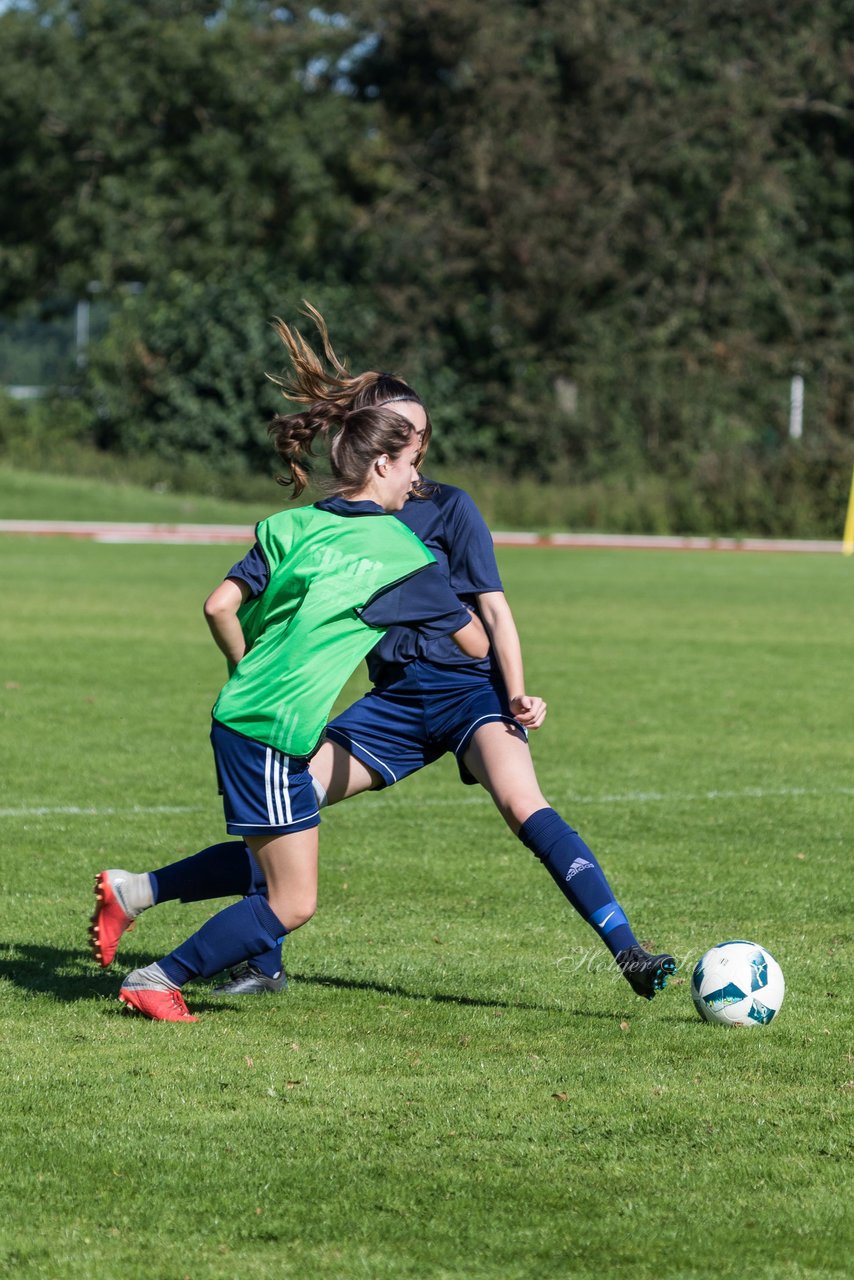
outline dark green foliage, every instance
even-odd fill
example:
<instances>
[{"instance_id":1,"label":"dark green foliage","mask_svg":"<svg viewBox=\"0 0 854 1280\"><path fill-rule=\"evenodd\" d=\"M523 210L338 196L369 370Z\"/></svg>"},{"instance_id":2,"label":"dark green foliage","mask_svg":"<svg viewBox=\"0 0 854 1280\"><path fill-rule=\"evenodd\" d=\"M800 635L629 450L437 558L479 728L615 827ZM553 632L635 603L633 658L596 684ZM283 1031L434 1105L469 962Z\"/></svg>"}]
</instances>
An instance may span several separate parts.
<instances>
[{"instance_id":1,"label":"dark green foliage","mask_svg":"<svg viewBox=\"0 0 854 1280\"><path fill-rule=\"evenodd\" d=\"M383 39L359 70L363 92L378 91L390 142L409 163L408 237L399 222L387 228L399 275L422 282L421 306L387 290L401 325L400 341L414 347L435 329L449 361L462 361L481 390L481 415L512 421L517 462L546 471L562 459L602 474L610 463L659 468L673 441L693 452L707 442L705 417L728 423L729 443L779 430L785 414L787 377L797 368L826 384L824 418L811 420L811 430L850 414L851 195L852 103L844 62L852 5L796 5L784 14L766 4L573 3L503 4L482 24L476 0L436 0L427 7L374 1ZM578 414L560 413L560 380L579 387ZM633 398L628 414L613 415L614 398ZM765 403L776 394L778 409L770 421Z\"/></svg>"},{"instance_id":2,"label":"dark green foliage","mask_svg":"<svg viewBox=\"0 0 854 1280\"><path fill-rule=\"evenodd\" d=\"M826 523L825 501L847 485L854 397L851 48L854 0L798 1L782 9L763 0L536 0L496 0L486 22L479 0L348 0L329 10L236 0L227 3L37 0L0 12L0 302L10 311L46 298L86 296L93 280L114 323L83 381L84 402L97 407L97 445L241 472L268 468L262 424L271 402L261 376L272 357L267 320L276 312L293 322L304 296L323 309L337 346L355 368L381 364L411 378L431 405L435 461L627 492L666 480L668 523L723 521L770 531ZM805 378L805 445L799 455L786 447L790 377Z\"/></svg>"},{"instance_id":3,"label":"dark green foliage","mask_svg":"<svg viewBox=\"0 0 854 1280\"><path fill-rule=\"evenodd\" d=\"M5 153L0 182L5 300L12 301L60 285L80 291L93 279L109 289L124 281L149 281L178 268L201 278L243 270L247 255L259 250L291 267L311 267L340 253L351 223L351 166L361 155L348 98L314 90L307 69L313 60L342 47L339 31L269 4L137 3L133 0L83 0L79 3L38 3L0 16L0 55L4 68L0 104Z\"/></svg>"},{"instance_id":4,"label":"dark green foliage","mask_svg":"<svg viewBox=\"0 0 854 1280\"><path fill-rule=\"evenodd\" d=\"M116 315L106 340L94 348L86 382L86 394L96 415L95 443L101 449L134 455L152 454L169 463L191 454L215 470L247 469L258 473L269 469L271 453L266 437L266 423L277 409L275 388L266 380L262 352L274 350L268 319L275 309L271 288L196 283L183 274L173 273L165 282L127 300Z\"/></svg>"}]
</instances>

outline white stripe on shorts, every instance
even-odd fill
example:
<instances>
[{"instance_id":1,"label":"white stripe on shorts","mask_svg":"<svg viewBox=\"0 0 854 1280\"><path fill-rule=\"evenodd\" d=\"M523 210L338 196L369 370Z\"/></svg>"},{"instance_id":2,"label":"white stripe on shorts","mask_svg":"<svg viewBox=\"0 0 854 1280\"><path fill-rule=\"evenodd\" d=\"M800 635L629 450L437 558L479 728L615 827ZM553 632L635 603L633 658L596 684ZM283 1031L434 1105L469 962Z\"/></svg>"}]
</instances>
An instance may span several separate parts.
<instances>
[{"instance_id":1,"label":"white stripe on shorts","mask_svg":"<svg viewBox=\"0 0 854 1280\"><path fill-rule=\"evenodd\" d=\"M281 757L282 763L282 791L285 807L286 820L288 824L292 824L292 812L289 791L289 757L284 755Z\"/></svg>"},{"instance_id":2,"label":"white stripe on shorts","mask_svg":"<svg viewBox=\"0 0 854 1280\"><path fill-rule=\"evenodd\" d=\"M272 759L272 749L267 747L265 754L265 786L268 822L273 826L272 809L272 800L270 775Z\"/></svg>"},{"instance_id":3,"label":"white stripe on shorts","mask_svg":"<svg viewBox=\"0 0 854 1280\"><path fill-rule=\"evenodd\" d=\"M279 772L278 759L278 752L267 746L265 754L265 784L268 822L271 826L282 825L282 815L278 795L278 776Z\"/></svg>"},{"instance_id":4,"label":"white stripe on shorts","mask_svg":"<svg viewBox=\"0 0 854 1280\"><path fill-rule=\"evenodd\" d=\"M278 825L284 824L284 817L281 800L281 776L282 758L281 753L275 750L273 765L273 798L275 806L276 816L275 820Z\"/></svg>"},{"instance_id":5,"label":"white stripe on shorts","mask_svg":"<svg viewBox=\"0 0 854 1280\"><path fill-rule=\"evenodd\" d=\"M462 746L468 746L477 730L483 723L494 722L502 722L510 724L521 731L526 741L528 737L527 732L512 716L501 713L492 713L480 717L469 725L452 749L456 757Z\"/></svg>"},{"instance_id":6,"label":"white stripe on shorts","mask_svg":"<svg viewBox=\"0 0 854 1280\"><path fill-rule=\"evenodd\" d=\"M288 767L290 758L267 746L265 757L265 785L268 820L271 826L289 825L293 822L289 790ZM282 805L284 799L284 811Z\"/></svg>"}]
</instances>

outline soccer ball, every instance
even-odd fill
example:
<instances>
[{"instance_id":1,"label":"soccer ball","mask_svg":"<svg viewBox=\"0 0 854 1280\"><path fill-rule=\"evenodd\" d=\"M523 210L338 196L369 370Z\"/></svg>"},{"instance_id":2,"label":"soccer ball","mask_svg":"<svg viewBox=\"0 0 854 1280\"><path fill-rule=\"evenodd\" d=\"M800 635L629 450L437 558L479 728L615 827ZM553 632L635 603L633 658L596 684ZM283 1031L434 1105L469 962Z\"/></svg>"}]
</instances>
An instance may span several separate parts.
<instances>
[{"instance_id":1,"label":"soccer ball","mask_svg":"<svg viewBox=\"0 0 854 1280\"><path fill-rule=\"evenodd\" d=\"M721 943L707 951L696 964L691 981L691 993L697 1011L705 1021L727 1025L753 1027L770 1023L778 1013L784 998L785 984L781 968L768 951L753 942L736 940Z\"/></svg>"}]
</instances>

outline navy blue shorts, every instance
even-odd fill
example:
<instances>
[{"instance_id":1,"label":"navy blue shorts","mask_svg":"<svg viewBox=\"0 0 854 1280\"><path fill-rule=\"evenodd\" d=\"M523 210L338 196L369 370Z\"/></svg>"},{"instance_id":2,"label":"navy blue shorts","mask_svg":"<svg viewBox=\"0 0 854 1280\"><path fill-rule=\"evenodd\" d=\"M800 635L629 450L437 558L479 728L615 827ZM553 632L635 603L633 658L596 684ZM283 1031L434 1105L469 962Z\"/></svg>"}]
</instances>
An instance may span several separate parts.
<instances>
[{"instance_id":1,"label":"navy blue shorts","mask_svg":"<svg viewBox=\"0 0 854 1280\"><path fill-rule=\"evenodd\" d=\"M375 688L335 718L327 725L326 736L380 775L383 786L389 786L450 752L455 754L462 782L469 784L477 783L462 761L474 732L488 721L508 722L527 737L512 715L502 684L481 674L416 661L402 668L401 678L384 688Z\"/></svg>"},{"instance_id":2,"label":"navy blue shorts","mask_svg":"<svg viewBox=\"0 0 854 1280\"><path fill-rule=\"evenodd\" d=\"M320 818L307 758L286 755L264 744L235 733L214 720L211 731L219 788L222 795L228 834L240 836L269 836L299 832L319 825Z\"/></svg>"}]
</instances>

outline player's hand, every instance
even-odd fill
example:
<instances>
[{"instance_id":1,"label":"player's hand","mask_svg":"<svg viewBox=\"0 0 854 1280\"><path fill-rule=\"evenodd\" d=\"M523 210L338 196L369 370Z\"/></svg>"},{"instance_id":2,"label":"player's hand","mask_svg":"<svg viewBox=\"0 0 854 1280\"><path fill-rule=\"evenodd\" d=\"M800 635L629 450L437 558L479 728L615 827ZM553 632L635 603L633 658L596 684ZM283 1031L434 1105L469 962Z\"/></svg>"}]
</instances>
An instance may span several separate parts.
<instances>
[{"instance_id":1,"label":"player's hand","mask_svg":"<svg viewBox=\"0 0 854 1280\"><path fill-rule=\"evenodd\" d=\"M538 697L523 694L510 699L510 709L517 722L525 729L537 729L541 727L546 716L547 710L547 705L545 701Z\"/></svg>"}]
</instances>

